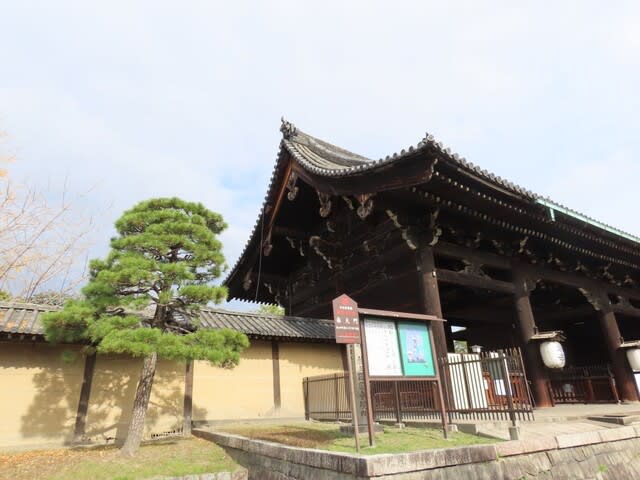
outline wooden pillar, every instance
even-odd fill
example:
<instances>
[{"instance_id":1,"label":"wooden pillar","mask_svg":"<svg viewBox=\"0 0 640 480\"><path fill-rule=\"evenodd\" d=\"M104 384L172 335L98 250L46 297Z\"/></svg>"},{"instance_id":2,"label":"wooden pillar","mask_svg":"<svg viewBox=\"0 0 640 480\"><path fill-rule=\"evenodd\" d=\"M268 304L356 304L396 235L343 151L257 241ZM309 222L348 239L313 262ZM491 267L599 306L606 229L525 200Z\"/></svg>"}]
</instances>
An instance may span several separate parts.
<instances>
[{"instance_id":1,"label":"wooden pillar","mask_svg":"<svg viewBox=\"0 0 640 480\"><path fill-rule=\"evenodd\" d=\"M347 349L341 349L341 355L343 371L346 372L348 371L348 356Z\"/></svg>"},{"instance_id":2,"label":"wooden pillar","mask_svg":"<svg viewBox=\"0 0 640 480\"><path fill-rule=\"evenodd\" d=\"M450 352L455 352L455 344L453 335L452 326L449 322L447 322L444 328L445 328L445 333L447 345L447 350Z\"/></svg>"},{"instance_id":3,"label":"wooden pillar","mask_svg":"<svg viewBox=\"0 0 640 480\"><path fill-rule=\"evenodd\" d=\"M273 394L274 408L277 412L281 407L281 387L280 383L279 346L278 342L274 340L272 343L272 357L273 379Z\"/></svg>"},{"instance_id":4,"label":"wooden pillar","mask_svg":"<svg viewBox=\"0 0 640 480\"><path fill-rule=\"evenodd\" d=\"M625 353L620 347L622 341L615 314L607 308L598 311L600 327L612 367L613 373L616 381L616 385L619 395L623 401L639 401L638 394L633 373L627 361Z\"/></svg>"},{"instance_id":5,"label":"wooden pillar","mask_svg":"<svg viewBox=\"0 0 640 480\"><path fill-rule=\"evenodd\" d=\"M86 423L86 419L89 403L92 383L97 355L95 352L86 356L83 377L83 382L81 388L74 430L73 441L75 443L81 442L85 434Z\"/></svg>"},{"instance_id":6,"label":"wooden pillar","mask_svg":"<svg viewBox=\"0 0 640 480\"><path fill-rule=\"evenodd\" d=\"M443 318L438 286L433 249L431 246L420 246L417 253L417 264L419 287L422 297L423 313ZM443 322L433 322L432 329L437 360L447 355L447 341Z\"/></svg>"},{"instance_id":7,"label":"wooden pillar","mask_svg":"<svg viewBox=\"0 0 640 480\"><path fill-rule=\"evenodd\" d=\"M183 435L191 435L192 421L193 395L194 364L192 360L187 360L185 368L185 387L183 407Z\"/></svg>"},{"instance_id":8,"label":"wooden pillar","mask_svg":"<svg viewBox=\"0 0 640 480\"><path fill-rule=\"evenodd\" d=\"M548 376L545 370L539 350L539 345L531 339L535 332L536 326L530 299L530 289L526 279L520 276L516 276L514 282L516 287L515 300L515 306L517 314L518 331L522 348L527 377L530 382L536 406L539 407L548 407L553 406L547 385L548 380Z\"/></svg>"}]
</instances>

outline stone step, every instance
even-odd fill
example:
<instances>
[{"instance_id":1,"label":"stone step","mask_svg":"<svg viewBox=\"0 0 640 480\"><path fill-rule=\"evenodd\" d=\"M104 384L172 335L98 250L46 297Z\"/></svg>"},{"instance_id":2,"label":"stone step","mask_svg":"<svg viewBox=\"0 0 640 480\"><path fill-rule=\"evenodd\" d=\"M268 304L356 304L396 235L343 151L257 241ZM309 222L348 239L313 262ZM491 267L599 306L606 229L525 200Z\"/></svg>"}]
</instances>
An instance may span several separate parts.
<instances>
[{"instance_id":1,"label":"stone step","mask_svg":"<svg viewBox=\"0 0 640 480\"><path fill-rule=\"evenodd\" d=\"M611 414L609 415L603 415L591 416L587 418L590 420L599 422L610 423L620 425L630 425L636 423L640 423L640 415Z\"/></svg>"}]
</instances>

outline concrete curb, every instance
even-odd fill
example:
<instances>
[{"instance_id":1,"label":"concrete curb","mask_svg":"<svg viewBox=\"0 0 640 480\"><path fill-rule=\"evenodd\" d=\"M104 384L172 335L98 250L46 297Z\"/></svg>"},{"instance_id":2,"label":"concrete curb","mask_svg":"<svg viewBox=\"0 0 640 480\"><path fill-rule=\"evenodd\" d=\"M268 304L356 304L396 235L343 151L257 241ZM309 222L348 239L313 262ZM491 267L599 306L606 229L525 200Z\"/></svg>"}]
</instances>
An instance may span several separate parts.
<instances>
[{"instance_id":1,"label":"concrete curb","mask_svg":"<svg viewBox=\"0 0 640 480\"><path fill-rule=\"evenodd\" d=\"M383 454L364 456L313 449L298 448L260 440L252 440L238 435L195 429L191 432L195 436L212 441L223 447L233 448L247 452L280 460L357 476L376 476L434 469L442 467L492 461L499 459L494 445L479 445L428 450L397 454Z\"/></svg>"},{"instance_id":2,"label":"concrete curb","mask_svg":"<svg viewBox=\"0 0 640 480\"><path fill-rule=\"evenodd\" d=\"M489 445L478 445L419 451L399 454L381 454L365 456L288 446L272 442L251 439L234 434L197 429L192 430L193 435L212 441L222 446L282 461L364 478L405 473L478 463L492 462L506 457L552 451L631 439L640 438L640 426L627 426L580 433L559 435L555 437L542 437L537 439L508 441Z\"/></svg>"},{"instance_id":3,"label":"concrete curb","mask_svg":"<svg viewBox=\"0 0 640 480\"><path fill-rule=\"evenodd\" d=\"M147 480L248 480L248 472L245 468L231 472L220 472L214 473L194 474L182 476L155 476Z\"/></svg>"}]
</instances>

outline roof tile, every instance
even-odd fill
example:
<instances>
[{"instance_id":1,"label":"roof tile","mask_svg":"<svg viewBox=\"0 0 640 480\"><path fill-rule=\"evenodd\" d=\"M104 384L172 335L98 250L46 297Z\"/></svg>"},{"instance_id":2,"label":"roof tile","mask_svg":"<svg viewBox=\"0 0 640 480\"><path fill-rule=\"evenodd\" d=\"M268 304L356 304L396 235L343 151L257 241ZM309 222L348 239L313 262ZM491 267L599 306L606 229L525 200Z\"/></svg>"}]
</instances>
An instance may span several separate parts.
<instances>
[{"instance_id":1,"label":"roof tile","mask_svg":"<svg viewBox=\"0 0 640 480\"><path fill-rule=\"evenodd\" d=\"M229 328L254 337L261 337L278 338L305 341L331 341L335 338L333 322L328 320L229 311L221 309L206 308L201 310L199 314L200 325L204 328ZM43 313L58 310L58 308L44 305L9 303L0 302L0 333L15 334L44 335L44 331L40 318Z\"/></svg>"}]
</instances>

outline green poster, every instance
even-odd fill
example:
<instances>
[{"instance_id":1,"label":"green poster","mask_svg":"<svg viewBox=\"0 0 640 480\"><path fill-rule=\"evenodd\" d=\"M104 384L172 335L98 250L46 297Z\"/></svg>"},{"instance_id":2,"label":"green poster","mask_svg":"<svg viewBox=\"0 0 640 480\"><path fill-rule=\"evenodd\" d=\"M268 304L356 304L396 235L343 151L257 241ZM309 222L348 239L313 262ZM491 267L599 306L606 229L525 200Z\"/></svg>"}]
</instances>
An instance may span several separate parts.
<instances>
[{"instance_id":1,"label":"green poster","mask_svg":"<svg viewBox=\"0 0 640 480\"><path fill-rule=\"evenodd\" d=\"M400 339L402 365L405 376L434 376L435 374L433 357L429 335L429 332L425 324L416 322L398 322L398 332Z\"/></svg>"}]
</instances>

